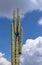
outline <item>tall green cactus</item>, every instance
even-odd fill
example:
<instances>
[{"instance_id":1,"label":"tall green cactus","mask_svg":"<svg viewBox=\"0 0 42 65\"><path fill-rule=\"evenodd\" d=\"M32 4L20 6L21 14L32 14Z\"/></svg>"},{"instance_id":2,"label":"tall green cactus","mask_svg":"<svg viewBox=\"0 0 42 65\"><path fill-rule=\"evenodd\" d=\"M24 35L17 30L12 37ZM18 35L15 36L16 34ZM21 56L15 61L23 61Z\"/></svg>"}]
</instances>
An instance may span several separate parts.
<instances>
[{"instance_id":1,"label":"tall green cactus","mask_svg":"<svg viewBox=\"0 0 42 65\"><path fill-rule=\"evenodd\" d=\"M19 57L22 52L22 32L23 34L22 29L20 25L20 18L19 7L17 10L17 19L16 16L16 11L14 11L13 21L12 28L11 32L12 31L11 37L12 35L11 40L12 42L11 45L12 57L11 62L12 60L12 65L19 65L19 61L20 63L19 58Z\"/></svg>"}]
</instances>

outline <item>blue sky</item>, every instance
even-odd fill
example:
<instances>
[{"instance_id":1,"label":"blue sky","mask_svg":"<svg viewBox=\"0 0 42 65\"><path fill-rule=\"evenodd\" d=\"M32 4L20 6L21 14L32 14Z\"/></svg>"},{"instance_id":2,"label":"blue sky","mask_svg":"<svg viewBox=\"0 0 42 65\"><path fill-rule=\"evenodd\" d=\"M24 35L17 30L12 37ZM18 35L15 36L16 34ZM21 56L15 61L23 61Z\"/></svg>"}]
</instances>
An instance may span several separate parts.
<instances>
[{"instance_id":1,"label":"blue sky","mask_svg":"<svg viewBox=\"0 0 42 65\"><path fill-rule=\"evenodd\" d=\"M38 11L33 11L25 14L24 18L21 24L22 24L24 31L24 39L25 37L24 41L26 41L26 39L30 38L34 39L39 36L42 36L42 25L39 25L38 21L40 21L38 20L42 18L42 11L40 11L36 10Z\"/></svg>"},{"instance_id":2,"label":"blue sky","mask_svg":"<svg viewBox=\"0 0 42 65\"><path fill-rule=\"evenodd\" d=\"M11 35L11 21L9 19L5 18L1 17L3 18L0 18L0 44L1 42L0 47L0 52L3 51L1 52L6 53L6 58L7 56L9 60L10 56L10 52L11 42L11 37L10 39Z\"/></svg>"},{"instance_id":3,"label":"blue sky","mask_svg":"<svg viewBox=\"0 0 42 65\"><path fill-rule=\"evenodd\" d=\"M9 0L6 1L4 0L4 4L1 0L0 3L1 1L0 8L1 6L0 11L0 65L2 64L3 65L8 64L6 65L10 65L11 59L11 24L13 21L13 10L17 9L18 6L20 8L21 16L21 25L23 28L23 41L22 54L20 58L20 64L23 65L29 65L27 64L31 65L34 65L35 62L35 65L38 65L36 64L41 65L42 65L42 1L40 0L36 1L38 0L26 0L28 1L22 0L24 1L20 0L22 1L18 0L18 2L14 0L10 1L12 0L7 1ZM9 5L10 2L11 5ZM22 2L22 6L21 4ZM6 8L5 6L6 4ZM13 3L14 2L16 3Z\"/></svg>"}]
</instances>

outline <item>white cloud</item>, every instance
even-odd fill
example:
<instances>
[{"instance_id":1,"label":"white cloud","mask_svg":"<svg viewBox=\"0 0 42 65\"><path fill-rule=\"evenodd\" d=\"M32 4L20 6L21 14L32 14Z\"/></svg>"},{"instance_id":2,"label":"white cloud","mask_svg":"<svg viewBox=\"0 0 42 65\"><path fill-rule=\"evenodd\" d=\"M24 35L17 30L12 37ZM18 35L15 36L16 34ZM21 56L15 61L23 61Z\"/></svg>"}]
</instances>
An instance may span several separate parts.
<instances>
[{"instance_id":1,"label":"white cloud","mask_svg":"<svg viewBox=\"0 0 42 65\"><path fill-rule=\"evenodd\" d=\"M23 13L24 13L28 11L36 10L39 9L37 10L42 10L42 0L0 0L0 16L6 16L12 18L13 14L13 10L18 9L16 8L20 8L22 14Z\"/></svg>"},{"instance_id":2,"label":"white cloud","mask_svg":"<svg viewBox=\"0 0 42 65\"><path fill-rule=\"evenodd\" d=\"M32 3L36 5L38 4L37 0L31 0Z\"/></svg>"},{"instance_id":3,"label":"white cloud","mask_svg":"<svg viewBox=\"0 0 42 65\"><path fill-rule=\"evenodd\" d=\"M0 58L6 54L4 54L0 53Z\"/></svg>"},{"instance_id":4,"label":"white cloud","mask_svg":"<svg viewBox=\"0 0 42 65\"><path fill-rule=\"evenodd\" d=\"M0 65L11 65L11 63L5 58L4 57L5 54L4 54L0 52Z\"/></svg>"},{"instance_id":5,"label":"white cloud","mask_svg":"<svg viewBox=\"0 0 42 65\"><path fill-rule=\"evenodd\" d=\"M20 65L42 65L42 37L41 36L35 39L27 39L26 43L23 45L22 50L22 55L20 57L20 63L21 61ZM11 65L11 63L3 56L6 54L4 54L0 52L0 65Z\"/></svg>"},{"instance_id":6,"label":"white cloud","mask_svg":"<svg viewBox=\"0 0 42 65\"><path fill-rule=\"evenodd\" d=\"M36 64L41 65L42 65L42 37L41 36L35 39L27 39L26 43L23 45L22 52L22 56L21 54L20 59L21 65L38 65Z\"/></svg>"},{"instance_id":7,"label":"white cloud","mask_svg":"<svg viewBox=\"0 0 42 65\"><path fill-rule=\"evenodd\" d=\"M40 18L40 20L38 22L39 25L42 25L42 18Z\"/></svg>"}]
</instances>

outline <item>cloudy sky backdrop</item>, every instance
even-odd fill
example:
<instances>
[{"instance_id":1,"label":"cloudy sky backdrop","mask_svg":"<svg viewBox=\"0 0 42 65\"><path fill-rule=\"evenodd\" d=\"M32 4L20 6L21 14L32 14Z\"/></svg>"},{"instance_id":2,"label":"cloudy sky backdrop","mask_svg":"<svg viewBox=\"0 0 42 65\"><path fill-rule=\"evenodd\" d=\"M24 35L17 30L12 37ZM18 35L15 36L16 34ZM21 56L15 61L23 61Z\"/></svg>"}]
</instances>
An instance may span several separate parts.
<instances>
[{"instance_id":1,"label":"cloudy sky backdrop","mask_svg":"<svg viewBox=\"0 0 42 65\"><path fill-rule=\"evenodd\" d=\"M11 28L11 24L13 21L13 10L17 10L15 9L20 8L21 20L21 25L23 28L23 42L22 51L22 55L20 57L20 65L42 65L42 0L0 0L0 65L11 65L11 31L10 33Z\"/></svg>"}]
</instances>

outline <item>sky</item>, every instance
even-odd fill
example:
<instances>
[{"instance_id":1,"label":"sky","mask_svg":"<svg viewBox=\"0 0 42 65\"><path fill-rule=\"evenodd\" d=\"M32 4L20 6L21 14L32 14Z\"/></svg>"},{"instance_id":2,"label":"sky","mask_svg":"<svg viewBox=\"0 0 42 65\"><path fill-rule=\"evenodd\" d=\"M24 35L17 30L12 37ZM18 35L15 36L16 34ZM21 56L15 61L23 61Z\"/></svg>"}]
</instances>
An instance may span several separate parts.
<instances>
[{"instance_id":1,"label":"sky","mask_svg":"<svg viewBox=\"0 0 42 65\"><path fill-rule=\"evenodd\" d=\"M16 10L18 9L16 8L20 8L20 14L21 18L20 22L22 27L23 27L23 40L22 53L20 57L20 65L35 65L39 64L37 65L42 65L42 0L0 0L0 65L11 65L11 24L13 21L13 11Z\"/></svg>"}]
</instances>

